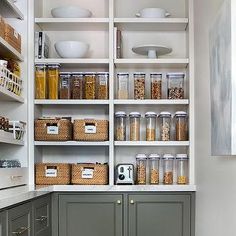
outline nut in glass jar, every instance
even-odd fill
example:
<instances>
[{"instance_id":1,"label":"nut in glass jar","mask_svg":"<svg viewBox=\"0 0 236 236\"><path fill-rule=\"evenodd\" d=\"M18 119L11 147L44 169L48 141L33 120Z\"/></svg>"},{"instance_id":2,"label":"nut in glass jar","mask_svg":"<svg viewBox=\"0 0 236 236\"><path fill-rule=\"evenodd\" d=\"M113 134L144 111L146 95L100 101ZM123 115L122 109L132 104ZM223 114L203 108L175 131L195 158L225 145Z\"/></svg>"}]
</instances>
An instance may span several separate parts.
<instances>
[{"instance_id":1,"label":"nut in glass jar","mask_svg":"<svg viewBox=\"0 0 236 236\"><path fill-rule=\"evenodd\" d=\"M144 154L137 154L136 157L137 173L137 179L136 181L138 185L145 185L146 183L146 170L147 156Z\"/></svg>"},{"instance_id":2,"label":"nut in glass jar","mask_svg":"<svg viewBox=\"0 0 236 236\"><path fill-rule=\"evenodd\" d=\"M145 99L145 77L146 77L145 73L134 73L134 99L137 100L141 100Z\"/></svg>"}]
</instances>

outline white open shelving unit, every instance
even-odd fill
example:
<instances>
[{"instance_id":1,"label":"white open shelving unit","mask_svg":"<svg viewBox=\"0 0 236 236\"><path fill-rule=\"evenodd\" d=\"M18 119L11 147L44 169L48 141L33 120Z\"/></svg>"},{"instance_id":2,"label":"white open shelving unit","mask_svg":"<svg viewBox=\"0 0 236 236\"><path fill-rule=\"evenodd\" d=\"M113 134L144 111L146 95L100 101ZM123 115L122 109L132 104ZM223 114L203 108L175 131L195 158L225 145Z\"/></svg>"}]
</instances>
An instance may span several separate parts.
<instances>
[{"instance_id":1,"label":"white open shelving unit","mask_svg":"<svg viewBox=\"0 0 236 236\"><path fill-rule=\"evenodd\" d=\"M109 71L110 75L109 86L109 100L34 100L34 84L32 79L30 85L30 95L31 99L30 110L34 116L30 118L32 127L35 119L41 116L70 116L74 118L86 118L90 117L109 120L109 141L105 142L34 142L34 131L30 131L30 147L31 163L30 184L34 184L34 164L38 162L62 162L66 163L83 162L109 162L109 185L113 186L115 182L115 166L119 163L135 163L135 154L140 153L174 153L187 153L190 159L189 168L189 175L190 181L188 186L170 186L174 191L190 189L195 192L195 173L194 168L195 164L194 149L194 69L193 0L86 0L68 0L68 4L75 4L93 11L93 17L88 19L59 19L51 17L50 10L55 7L65 5L63 0L35 0L28 5L34 14L30 15L32 23L30 26L31 34L35 31L43 30L48 33L52 46L49 59L35 59L32 52L30 64L33 68L34 63L60 63L62 71L104 71ZM114 140L114 113L119 110L123 110L127 112L138 111L143 115L148 111L154 111L158 113L162 111L169 111L173 113L179 110L187 111L189 115L189 141L183 142L172 141L168 142L144 142L144 126L141 131L142 141L138 142L118 142ZM168 72L185 72L187 76L186 83L186 99L180 100L152 100L148 99L141 101L131 99L119 101L116 97L116 73L121 72L127 72L131 73L143 71L147 74L151 72L163 72L164 76ZM52 45L57 41L62 39L87 41L90 45L90 53L89 58L81 59L59 59ZM149 43L162 44L173 47L173 54L157 59L148 59L144 57L140 57L132 53L131 48L138 44L147 44ZM161 19L149 19L135 18L135 14L141 9L150 6L166 8L173 15L169 18ZM114 27L122 30L123 44L123 59L117 59L114 55ZM34 78L34 71L31 67L30 78ZM162 188L158 186L149 186L148 189ZM129 82L132 86L132 75ZM142 187L134 186L137 190ZM35 44L32 39L31 45Z\"/></svg>"}]
</instances>

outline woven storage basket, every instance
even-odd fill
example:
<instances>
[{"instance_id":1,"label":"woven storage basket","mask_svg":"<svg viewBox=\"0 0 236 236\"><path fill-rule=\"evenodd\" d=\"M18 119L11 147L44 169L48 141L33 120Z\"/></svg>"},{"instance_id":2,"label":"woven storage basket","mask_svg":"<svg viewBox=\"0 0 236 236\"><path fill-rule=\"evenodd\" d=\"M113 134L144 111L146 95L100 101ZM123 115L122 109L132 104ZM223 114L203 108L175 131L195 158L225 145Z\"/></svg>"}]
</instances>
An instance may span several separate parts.
<instances>
[{"instance_id":1,"label":"woven storage basket","mask_svg":"<svg viewBox=\"0 0 236 236\"><path fill-rule=\"evenodd\" d=\"M35 140L38 141L67 141L72 139L72 124L70 120L66 119L38 119L40 120L35 120ZM51 129L52 127L52 131Z\"/></svg>"},{"instance_id":2,"label":"woven storage basket","mask_svg":"<svg viewBox=\"0 0 236 236\"><path fill-rule=\"evenodd\" d=\"M74 140L83 141L107 141L108 139L108 121L106 120L99 120L86 119L82 120L75 120L74 123Z\"/></svg>"},{"instance_id":3,"label":"woven storage basket","mask_svg":"<svg viewBox=\"0 0 236 236\"><path fill-rule=\"evenodd\" d=\"M21 53L21 36L13 27L6 23L5 24L5 30L4 39L13 47L19 52Z\"/></svg>"},{"instance_id":4,"label":"woven storage basket","mask_svg":"<svg viewBox=\"0 0 236 236\"><path fill-rule=\"evenodd\" d=\"M4 38L5 32L5 23L3 17L0 16L0 37L3 38Z\"/></svg>"},{"instance_id":5,"label":"woven storage basket","mask_svg":"<svg viewBox=\"0 0 236 236\"><path fill-rule=\"evenodd\" d=\"M107 185L108 183L108 171L109 169L107 164L86 164L80 163L82 164L72 164L72 175L71 182L72 184L85 185Z\"/></svg>"},{"instance_id":6,"label":"woven storage basket","mask_svg":"<svg viewBox=\"0 0 236 236\"><path fill-rule=\"evenodd\" d=\"M65 185L70 184L71 171L71 167L70 164L54 163L38 163L36 164L35 165L36 185Z\"/></svg>"}]
</instances>

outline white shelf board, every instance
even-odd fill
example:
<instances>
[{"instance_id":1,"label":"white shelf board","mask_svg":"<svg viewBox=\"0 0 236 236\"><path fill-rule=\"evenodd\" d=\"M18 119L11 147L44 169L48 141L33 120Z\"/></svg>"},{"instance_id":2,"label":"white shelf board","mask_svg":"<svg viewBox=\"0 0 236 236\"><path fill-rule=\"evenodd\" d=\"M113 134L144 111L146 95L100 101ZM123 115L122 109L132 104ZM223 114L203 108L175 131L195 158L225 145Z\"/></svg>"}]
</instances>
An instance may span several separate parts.
<instances>
[{"instance_id":1,"label":"white shelf board","mask_svg":"<svg viewBox=\"0 0 236 236\"><path fill-rule=\"evenodd\" d=\"M115 141L115 146L165 146L169 147L174 146L189 146L189 141L151 141L153 142L147 141Z\"/></svg>"},{"instance_id":2,"label":"white shelf board","mask_svg":"<svg viewBox=\"0 0 236 236\"><path fill-rule=\"evenodd\" d=\"M115 18L114 20L115 26L119 29L123 31L185 31L188 25L188 18L162 18L158 19L146 18Z\"/></svg>"},{"instance_id":3,"label":"white shelf board","mask_svg":"<svg viewBox=\"0 0 236 236\"><path fill-rule=\"evenodd\" d=\"M3 143L17 145L22 145L22 146L24 145L24 141L14 139L13 136L13 134L11 133L6 132L2 130L0 130L0 143Z\"/></svg>"},{"instance_id":4,"label":"white shelf board","mask_svg":"<svg viewBox=\"0 0 236 236\"><path fill-rule=\"evenodd\" d=\"M121 68L138 68L142 67L153 68L185 68L187 67L189 63L189 59L185 58L181 59L175 58L169 58L155 59L139 58L137 59L115 59L115 63L116 67Z\"/></svg>"},{"instance_id":5,"label":"white shelf board","mask_svg":"<svg viewBox=\"0 0 236 236\"><path fill-rule=\"evenodd\" d=\"M2 57L5 57L15 59L20 61L24 61L24 59L22 55L7 42L4 39L0 37L0 52Z\"/></svg>"},{"instance_id":6,"label":"white shelf board","mask_svg":"<svg viewBox=\"0 0 236 236\"><path fill-rule=\"evenodd\" d=\"M1 0L0 3L0 15L6 18L17 18L22 20L24 19L24 15L23 14L14 3L12 0Z\"/></svg>"},{"instance_id":7,"label":"white shelf board","mask_svg":"<svg viewBox=\"0 0 236 236\"><path fill-rule=\"evenodd\" d=\"M24 98L21 97L9 91L2 87L0 87L0 101L8 101L24 103Z\"/></svg>"},{"instance_id":8,"label":"white shelf board","mask_svg":"<svg viewBox=\"0 0 236 236\"><path fill-rule=\"evenodd\" d=\"M131 100L133 99L127 100L120 100L116 99L115 101L114 99L114 104L117 105L187 105L189 104L189 100L187 99L172 100L168 99L152 100L148 99L144 100Z\"/></svg>"},{"instance_id":9,"label":"white shelf board","mask_svg":"<svg viewBox=\"0 0 236 236\"><path fill-rule=\"evenodd\" d=\"M109 104L109 100L75 100L71 99L63 100L65 99L53 100L44 100L36 99L34 103L38 105L107 105Z\"/></svg>"},{"instance_id":10,"label":"white shelf board","mask_svg":"<svg viewBox=\"0 0 236 236\"><path fill-rule=\"evenodd\" d=\"M36 17L35 22L42 30L47 31L101 31L108 30L109 24L109 18L37 18Z\"/></svg>"},{"instance_id":11,"label":"white shelf board","mask_svg":"<svg viewBox=\"0 0 236 236\"><path fill-rule=\"evenodd\" d=\"M64 141L66 142L60 141L35 141L34 144L36 146L109 146L110 142L109 141L101 142L86 142L70 141Z\"/></svg>"}]
</instances>

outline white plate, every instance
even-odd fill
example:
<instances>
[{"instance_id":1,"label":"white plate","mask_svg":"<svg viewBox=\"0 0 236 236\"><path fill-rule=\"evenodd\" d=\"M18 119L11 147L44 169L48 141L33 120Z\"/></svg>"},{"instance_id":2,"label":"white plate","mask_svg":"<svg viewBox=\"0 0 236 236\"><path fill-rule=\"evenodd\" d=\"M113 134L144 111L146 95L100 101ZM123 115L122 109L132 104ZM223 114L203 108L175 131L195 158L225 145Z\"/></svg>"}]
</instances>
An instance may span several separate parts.
<instances>
[{"instance_id":1,"label":"white plate","mask_svg":"<svg viewBox=\"0 0 236 236\"><path fill-rule=\"evenodd\" d=\"M147 55L148 57L149 58L153 58L151 59L158 58L160 56L168 54L172 52L172 49L164 46L156 45L145 45L141 46L133 47L132 50L135 53L141 55Z\"/></svg>"}]
</instances>

